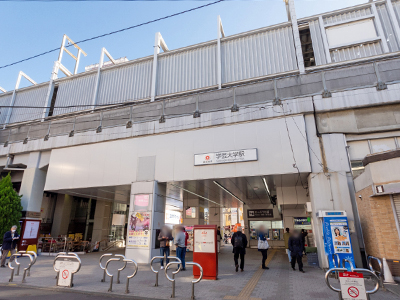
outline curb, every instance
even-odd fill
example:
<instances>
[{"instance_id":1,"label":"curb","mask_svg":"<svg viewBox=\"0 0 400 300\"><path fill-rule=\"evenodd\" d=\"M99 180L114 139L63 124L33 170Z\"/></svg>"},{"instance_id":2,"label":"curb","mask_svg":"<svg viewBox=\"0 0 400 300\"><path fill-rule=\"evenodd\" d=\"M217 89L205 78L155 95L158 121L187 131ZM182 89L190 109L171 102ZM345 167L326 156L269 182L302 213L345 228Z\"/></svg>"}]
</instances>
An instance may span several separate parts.
<instances>
[{"instance_id":1,"label":"curb","mask_svg":"<svg viewBox=\"0 0 400 300\"><path fill-rule=\"evenodd\" d=\"M141 297L137 296L133 296L132 294L126 294L126 295L110 293L100 292L94 292L75 290L65 287L40 287L29 285L22 284L18 283L0 283L0 287L3 286L19 288L23 288L32 289L42 290L56 292L71 293L88 295L97 296L101 296L107 298L125 298L141 300L165 300L165 299Z\"/></svg>"}]
</instances>

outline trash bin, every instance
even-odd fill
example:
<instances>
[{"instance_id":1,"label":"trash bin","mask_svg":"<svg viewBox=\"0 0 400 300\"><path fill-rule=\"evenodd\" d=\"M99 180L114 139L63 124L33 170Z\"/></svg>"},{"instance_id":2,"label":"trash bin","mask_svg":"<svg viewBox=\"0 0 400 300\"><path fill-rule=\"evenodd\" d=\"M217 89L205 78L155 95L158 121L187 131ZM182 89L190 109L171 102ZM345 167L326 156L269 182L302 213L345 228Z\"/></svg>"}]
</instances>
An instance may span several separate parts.
<instances>
[{"instance_id":1,"label":"trash bin","mask_svg":"<svg viewBox=\"0 0 400 300\"><path fill-rule=\"evenodd\" d=\"M308 266L319 267L319 265L317 249L316 247L306 247L307 258L307 262Z\"/></svg>"}]
</instances>

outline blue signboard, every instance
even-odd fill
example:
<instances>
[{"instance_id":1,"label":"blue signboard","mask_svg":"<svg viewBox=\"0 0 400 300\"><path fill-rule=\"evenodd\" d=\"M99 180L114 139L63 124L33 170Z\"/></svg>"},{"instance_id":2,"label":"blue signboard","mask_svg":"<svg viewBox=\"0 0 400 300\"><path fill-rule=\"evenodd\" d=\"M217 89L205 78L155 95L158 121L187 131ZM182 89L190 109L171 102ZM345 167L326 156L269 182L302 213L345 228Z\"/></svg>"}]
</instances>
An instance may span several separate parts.
<instances>
[{"instance_id":1,"label":"blue signboard","mask_svg":"<svg viewBox=\"0 0 400 300\"><path fill-rule=\"evenodd\" d=\"M328 256L329 267L331 268L335 267L332 260L332 254L338 254L340 261L346 259L350 261L355 265L354 257L351 242L350 232L347 217L331 215L331 216L323 218L323 224L324 242L325 252ZM347 263L345 267L349 267Z\"/></svg>"}]
</instances>

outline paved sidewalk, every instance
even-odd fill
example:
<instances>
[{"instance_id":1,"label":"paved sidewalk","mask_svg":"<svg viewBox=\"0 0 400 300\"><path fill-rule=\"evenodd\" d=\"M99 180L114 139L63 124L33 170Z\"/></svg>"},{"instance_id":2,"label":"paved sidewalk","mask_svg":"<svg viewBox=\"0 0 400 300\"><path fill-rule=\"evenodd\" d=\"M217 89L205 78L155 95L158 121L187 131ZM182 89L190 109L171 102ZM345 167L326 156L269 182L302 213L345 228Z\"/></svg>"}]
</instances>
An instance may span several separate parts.
<instances>
[{"instance_id":1,"label":"paved sidewalk","mask_svg":"<svg viewBox=\"0 0 400 300\"><path fill-rule=\"evenodd\" d=\"M292 300L314 299L321 300L338 300L338 295L327 287L324 281L324 272L318 268L305 267L305 274L291 270L285 253L281 250L269 250L269 270L260 270L261 254L255 249L247 249L245 268L243 273L234 271L232 247L226 246L221 248L221 253L219 257L219 277L218 281L204 280L195 285L196 300L223 299L269 299ZM123 265L118 262L110 265L110 272L115 275L112 294L107 292L110 280L106 277L106 283L100 282L103 273L98 264L98 259L102 253L92 253L81 256L82 262L81 270L74 276L74 285L73 289L56 287L55 274L52 265L55 257L39 256L37 262L32 268L31 276L26 278L26 282L22 286L27 287L31 286L49 289L60 293L75 291L87 293L86 295L74 294L73 299L86 299L88 293L95 296L99 295L124 297L126 278L132 271L132 267L127 267L121 274L121 284L116 284L116 270ZM129 297L135 299L169 299L172 291L171 284L161 272L159 276L159 287L154 287L155 279L155 274L151 272L148 265L140 265L138 274L130 282L130 292ZM185 272L180 272L176 277L176 299L190 299L192 273L189 269ZM376 294L372 295L370 299L395 300L400 298L393 293L380 291ZM7 268L0 268L0 285L7 285L11 270ZM13 284L21 285L22 271L20 276L15 276ZM187 261L192 261L192 255L188 252ZM22 259L21 270L27 259ZM5 296L0 292L0 299Z\"/></svg>"}]
</instances>

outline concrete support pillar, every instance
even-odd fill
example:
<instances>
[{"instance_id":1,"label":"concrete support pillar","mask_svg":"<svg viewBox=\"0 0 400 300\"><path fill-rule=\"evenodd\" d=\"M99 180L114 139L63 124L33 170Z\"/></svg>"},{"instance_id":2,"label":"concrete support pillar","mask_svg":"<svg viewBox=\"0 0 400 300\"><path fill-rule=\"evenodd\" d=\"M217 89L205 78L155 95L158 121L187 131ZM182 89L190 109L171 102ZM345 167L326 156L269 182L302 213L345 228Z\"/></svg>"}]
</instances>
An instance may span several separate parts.
<instances>
[{"instance_id":1,"label":"concrete support pillar","mask_svg":"<svg viewBox=\"0 0 400 300\"><path fill-rule=\"evenodd\" d=\"M71 196L64 194L57 194L56 205L54 213L53 222L51 232L51 236L56 237L60 235L68 235L68 229L70 221L70 217L73 199Z\"/></svg>"},{"instance_id":2,"label":"concrete support pillar","mask_svg":"<svg viewBox=\"0 0 400 300\"><path fill-rule=\"evenodd\" d=\"M322 268L328 268L328 262L324 250L322 220L316 216L317 211L322 210L329 210L346 211L348 219L354 256L357 267L363 267L361 256L359 235L363 234L358 230L357 221L357 211L354 205L354 190L350 184L348 174L351 172L348 159L344 134L327 134L317 135L315 120L313 115L305 116L307 131L307 137L309 146L313 151L310 150L310 157L312 172L308 177L309 195L312 207L312 220L315 243L318 249L319 263Z\"/></svg>"},{"instance_id":3,"label":"concrete support pillar","mask_svg":"<svg viewBox=\"0 0 400 300\"><path fill-rule=\"evenodd\" d=\"M150 263L151 258L154 256L159 255L159 249L155 249L155 247L157 236L157 229L161 229L164 224L165 224L166 184L155 181L144 181L140 182L136 182L132 183L131 187L130 208L130 212L136 212L141 211L150 213L150 244L146 247L139 247L129 246L127 241L126 253L126 257L134 260L139 263ZM149 195L149 203L146 207L135 205L135 195L140 195L145 194ZM129 224L130 220L128 220L128 235L129 233Z\"/></svg>"},{"instance_id":4,"label":"concrete support pillar","mask_svg":"<svg viewBox=\"0 0 400 300\"><path fill-rule=\"evenodd\" d=\"M31 213L40 213L43 196L44 188L46 177L47 172L43 170L39 169L41 154L40 152L30 152L27 167L24 171L23 174L20 191L20 195L22 195L21 202L23 207L23 211L27 212L27 216Z\"/></svg>"},{"instance_id":5,"label":"concrete support pillar","mask_svg":"<svg viewBox=\"0 0 400 300\"><path fill-rule=\"evenodd\" d=\"M108 201L100 200L96 200L96 206L94 218L93 228L92 241L97 241L108 240L110 232L111 226L110 219L111 221L112 207L113 203Z\"/></svg>"}]
</instances>

